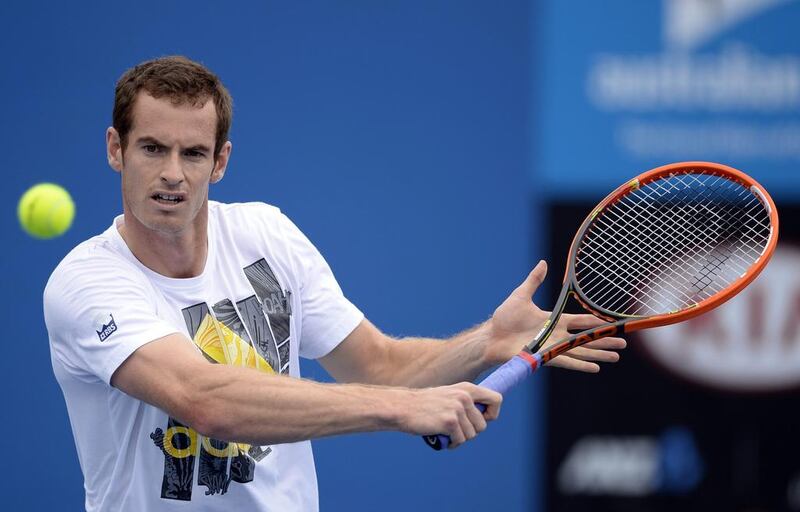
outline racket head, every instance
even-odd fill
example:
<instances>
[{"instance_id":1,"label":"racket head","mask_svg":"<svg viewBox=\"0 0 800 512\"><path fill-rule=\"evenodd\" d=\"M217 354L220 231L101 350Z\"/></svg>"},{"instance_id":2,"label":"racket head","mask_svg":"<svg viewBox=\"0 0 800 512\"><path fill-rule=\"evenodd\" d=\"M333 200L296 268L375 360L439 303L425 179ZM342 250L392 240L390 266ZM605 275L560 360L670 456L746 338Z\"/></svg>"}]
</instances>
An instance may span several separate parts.
<instances>
[{"instance_id":1,"label":"racket head","mask_svg":"<svg viewBox=\"0 0 800 512\"><path fill-rule=\"evenodd\" d=\"M625 332L683 321L715 308L737 294L761 272L774 252L778 236L778 214L774 202L762 186L741 171L722 164L695 161L675 163L656 168L640 175L617 188L595 207L579 228L570 248L564 284L587 311L609 321L624 320Z\"/></svg>"}]
</instances>

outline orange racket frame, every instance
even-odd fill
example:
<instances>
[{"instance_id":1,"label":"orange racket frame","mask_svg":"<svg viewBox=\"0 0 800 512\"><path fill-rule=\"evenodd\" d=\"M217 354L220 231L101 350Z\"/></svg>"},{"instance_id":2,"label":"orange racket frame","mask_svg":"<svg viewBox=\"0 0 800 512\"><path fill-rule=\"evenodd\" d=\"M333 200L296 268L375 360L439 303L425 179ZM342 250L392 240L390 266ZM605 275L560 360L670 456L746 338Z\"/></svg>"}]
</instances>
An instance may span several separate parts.
<instances>
[{"instance_id":1,"label":"orange racket frame","mask_svg":"<svg viewBox=\"0 0 800 512\"><path fill-rule=\"evenodd\" d=\"M554 327L566 301L566 295L571 294L589 312L612 323L574 335L541 354L541 360L525 357L533 364L543 364L560 354L592 340L614 335L621 332L628 333L647 328L667 325L687 320L719 306L734 296L756 278L765 267L774 252L778 238L779 219L776 206L764 187L743 172L728 166L710 162L690 161L670 164L653 169L638 176L619 187L602 200L583 221L574 238L568 254L568 263L565 273L562 291L556 303L560 305L560 309L553 312L545 327L526 351L528 356L540 349ZM771 232L763 253L746 272L726 288L691 307L669 313L642 318L630 317L623 318L599 307L583 296L574 275L578 244L596 216L608 207L642 186L665 177L683 174L699 174L722 176L747 188L762 202L770 217Z\"/></svg>"},{"instance_id":2,"label":"orange racket frame","mask_svg":"<svg viewBox=\"0 0 800 512\"><path fill-rule=\"evenodd\" d=\"M728 166L709 162L682 162L659 167L642 174L613 191L586 217L576 234L571 245L563 285L554 309L549 318L530 344L517 355L494 371L478 385L504 394L549 360L576 347L597 339L647 328L672 324L686 320L715 308L734 296L758 276L770 259L776 247L778 235L778 214L774 203L764 188L744 173ZM761 253L743 274L723 289L701 301L674 312L644 317L611 312L598 306L585 297L575 276L575 268L580 242L598 214L627 195L643 186L662 178L682 174L699 174L720 176L744 186L758 198L769 215L770 225L769 239ZM589 312L611 323L606 324L571 335L540 351L555 327L570 294ZM449 446L450 440L445 434L425 436L426 443L434 449L440 450ZM480 411L484 410L483 404L476 404Z\"/></svg>"}]
</instances>

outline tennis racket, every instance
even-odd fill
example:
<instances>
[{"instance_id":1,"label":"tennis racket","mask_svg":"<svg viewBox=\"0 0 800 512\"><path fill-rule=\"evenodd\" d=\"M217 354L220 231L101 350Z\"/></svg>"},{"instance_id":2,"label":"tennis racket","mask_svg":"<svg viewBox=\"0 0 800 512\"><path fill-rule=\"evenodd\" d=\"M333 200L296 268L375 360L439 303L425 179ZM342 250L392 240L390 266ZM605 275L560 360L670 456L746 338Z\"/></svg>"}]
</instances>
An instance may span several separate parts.
<instances>
[{"instance_id":1,"label":"tennis racket","mask_svg":"<svg viewBox=\"0 0 800 512\"><path fill-rule=\"evenodd\" d=\"M504 394L556 356L597 339L687 320L717 307L738 293L762 271L775 249L778 235L778 216L774 203L764 188L742 172L727 166L708 162L682 162L653 169L620 186L595 207L579 228L570 248L563 285L551 315L535 338L517 355L489 375L479 385ZM609 322L567 337L539 352L554 329L571 294L590 313ZM448 435L425 435L426 442L437 451L450 444ZM482 412L486 406L475 404Z\"/></svg>"}]
</instances>

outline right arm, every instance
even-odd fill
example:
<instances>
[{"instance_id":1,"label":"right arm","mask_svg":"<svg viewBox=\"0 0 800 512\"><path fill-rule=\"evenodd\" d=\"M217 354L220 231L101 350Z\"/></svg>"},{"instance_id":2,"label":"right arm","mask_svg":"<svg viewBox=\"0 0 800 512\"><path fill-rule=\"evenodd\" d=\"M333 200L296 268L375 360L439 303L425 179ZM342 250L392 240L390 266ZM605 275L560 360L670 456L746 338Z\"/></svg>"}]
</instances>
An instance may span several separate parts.
<instances>
[{"instance_id":1,"label":"right arm","mask_svg":"<svg viewBox=\"0 0 800 512\"><path fill-rule=\"evenodd\" d=\"M231 441L262 445L292 442L346 433L391 430L420 435L439 433L450 435L455 448L486 428L486 421L497 418L502 397L497 393L468 383L425 389L416 389L348 384L327 384L261 372L249 368L208 363L182 334L171 334L140 347L123 362L112 375L111 384L127 394L157 407L206 436ZM477 402L489 405L483 415L473 406Z\"/></svg>"}]
</instances>

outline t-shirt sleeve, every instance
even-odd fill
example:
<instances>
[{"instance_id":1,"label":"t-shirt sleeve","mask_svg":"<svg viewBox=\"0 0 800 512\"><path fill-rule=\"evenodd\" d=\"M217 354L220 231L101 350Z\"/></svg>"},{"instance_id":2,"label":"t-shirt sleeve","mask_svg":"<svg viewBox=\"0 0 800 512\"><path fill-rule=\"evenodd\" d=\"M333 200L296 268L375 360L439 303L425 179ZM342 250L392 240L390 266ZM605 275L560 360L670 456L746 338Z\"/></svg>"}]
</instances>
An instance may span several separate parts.
<instances>
[{"instance_id":1,"label":"t-shirt sleeve","mask_svg":"<svg viewBox=\"0 0 800 512\"><path fill-rule=\"evenodd\" d=\"M345 297L330 267L317 249L299 229L288 218L281 214L284 234L287 241L294 268L297 273L302 313L301 337L299 345L299 355L306 358L316 359L329 353L355 329L364 317L363 313Z\"/></svg>"},{"instance_id":2,"label":"t-shirt sleeve","mask_svg":"<svg viewBox=\"0 0 800 512\"><path fill-rule=\"evenodd\" d=\"M58 267L51 277L44 293L44 314L54 360L60 362L69 373L82 380L89 381L101 380L109 384L113 373L136 349L152 341L178 331L157 316L152 290L138 269L126 262L108 256L96 255L92 257L69 262Z\"/></svg>"}]
</instances>

